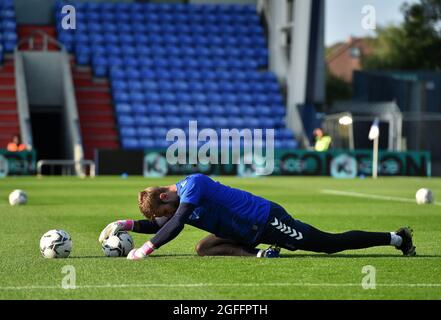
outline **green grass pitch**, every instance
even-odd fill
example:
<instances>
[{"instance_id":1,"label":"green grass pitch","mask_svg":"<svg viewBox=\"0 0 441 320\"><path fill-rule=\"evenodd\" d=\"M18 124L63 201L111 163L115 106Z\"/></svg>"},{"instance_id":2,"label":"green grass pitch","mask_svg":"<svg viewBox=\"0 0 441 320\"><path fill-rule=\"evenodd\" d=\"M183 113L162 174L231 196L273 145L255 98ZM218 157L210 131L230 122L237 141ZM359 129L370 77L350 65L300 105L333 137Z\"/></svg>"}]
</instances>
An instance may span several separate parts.
<instances>
[{"instance_id":1,"label":"green grass pitch","mask_svg":"<svg viewBox=\"0 0 441 320\"><path fill-rule=\"evenodd\" d=\"M137 192L147 186L171 184L181 177L169 177L161 179L102 177L87 179L52 177L38 178L32 177L0 178L0 299L250 299L441 299L441 203L423 206L402 199L413 200L416 190L421 187L428 187L441 199L441 179L391 178L347 180L335 180L328 178L275 177L252 179L243 179L232 177L215 177L221 182L244 189L279 203L297 218L326 231L339 232L350 230L393 231L402 226L411 225L414 230L418 257L404 258L392 246L347 252L330 256L299 251L295 252L283 251L281 259L265 259L230 257L197 257L194 246L206 233L189 226L174 240L143 261L129 261L124 258L105 258L97 240L101 230L111 221L127 218L141 219L137 206ZM70 258L48 260L40 257L39 240L44 232L54 228L67 230L73 238L73 250ZM17 188L25 190L30 198L28 204L20 207L10 207L7 198L10 191ZM66 265L74 266L76 275L76 289L62 289L63 269ZM366 275L361 270L369 264L375 268L375 289L363 289L362 280ZM355 192L360 196L323 193L323 190ZM150 236L134 234L135 244L140 245ZM392 198L370 198L369 194Z\"/></svg>"}]
</instances>

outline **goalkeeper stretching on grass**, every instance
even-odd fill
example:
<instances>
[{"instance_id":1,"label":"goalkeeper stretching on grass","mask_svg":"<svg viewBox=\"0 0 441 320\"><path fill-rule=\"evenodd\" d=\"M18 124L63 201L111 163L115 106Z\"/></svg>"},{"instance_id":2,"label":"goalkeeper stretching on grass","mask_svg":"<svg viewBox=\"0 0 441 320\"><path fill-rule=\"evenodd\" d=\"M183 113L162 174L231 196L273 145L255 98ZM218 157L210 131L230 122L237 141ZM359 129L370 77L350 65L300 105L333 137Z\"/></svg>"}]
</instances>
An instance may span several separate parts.
<instances>
[{"instance_id":1,"label":"goalkeeper stretching on grass","mask_svg":"<svg viewBox=\"0 0 441 320\"><path fill-rule=\"evenodd\" d=\"M196 245L196 253L201 256L250 256L271 258L279 256L280 247L291 251L303 250L330 254L352 249L360 249L378 246L393 246L402 251L404 256L412 256L416 254L412 241L412 229L405 227L395 232L374 232L354 231L338 234L326 233L291 217L280 205L247 192L223 185L202 174L193 174L173 185L161 187L150 187L139 193L138 201L140 210L147 220L119 220L108 225L101 233L99 240L101 242L122 230L155 235L140 248L131 250L127 258L133 260L142 259L172 240L183 230L185 223L212 233ZM256 248L260 244L272 245L267 250L260 250Z\"/></svg>"}]
</instances>

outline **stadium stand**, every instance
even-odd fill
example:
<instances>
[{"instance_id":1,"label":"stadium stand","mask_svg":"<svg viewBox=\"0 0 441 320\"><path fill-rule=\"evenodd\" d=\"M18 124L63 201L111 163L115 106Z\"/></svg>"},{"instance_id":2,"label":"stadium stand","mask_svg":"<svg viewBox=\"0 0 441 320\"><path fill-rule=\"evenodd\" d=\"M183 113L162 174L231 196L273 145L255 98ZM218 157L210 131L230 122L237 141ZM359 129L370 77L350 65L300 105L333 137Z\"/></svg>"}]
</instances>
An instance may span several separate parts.
<instances>
[{"instance_id":1,"label":"stadium stand","mask_svg":"<svg viewBox=\"0 0 441 320\"><path fill-rule=\"evenodd\" d=\"M14 134L20 133L19 123L17 109L15 87L14 61L11 54L13 52L17 42L17 37L14 6L12 0L5 0L0 2L0 44L0 57L1 61L0 70L0 148L6 148L6 146Z\"/></svg>"},{"instance_id":2,"label":"stadium stand","mask_svg":"<svg viewBox=\"0 0 441 320\"><path fill-rule=\"evenodd\" d=\"M61 26L62 15L60 8L67 3L61 0L56 4L57 37L75 57L78 65L92 66L94 77L109 79L121 144L124 149L140 149L166 147L165 134L169 128L188 128L188 120L198 120L198 128L276 128L275 148L297 148L291 129L284 128L285 106L276 77L267 70L268 54L264 31L255 7L243 5L216 5L125 3L75 3L77 22L77 30L64 30Z\"/></svg>"},{"instance_id":3,"label":"stadium stand","mask_svg":"<svg viewBox=\"0 0 441 320\"><path fill-rule=\"evenodd\" d=\"M94 149L119 149L118 134L116 129L112 101L110 94L109 84L107 80L94 81L93 76L90 70L78 68L72 65L72 72L81 130L83 143L84 154L87 159L94 159Z\"/></svg>"}]
</instances>

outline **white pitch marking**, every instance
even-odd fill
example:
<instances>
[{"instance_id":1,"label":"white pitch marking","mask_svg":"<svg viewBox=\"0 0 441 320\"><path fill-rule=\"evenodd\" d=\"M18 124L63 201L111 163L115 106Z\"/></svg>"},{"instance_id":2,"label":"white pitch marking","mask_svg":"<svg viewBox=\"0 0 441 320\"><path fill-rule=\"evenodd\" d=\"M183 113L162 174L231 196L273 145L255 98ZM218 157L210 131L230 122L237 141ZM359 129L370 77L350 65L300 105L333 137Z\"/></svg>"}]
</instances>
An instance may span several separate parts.
<instances>
[{"instance_id":1,"label":"white pitch marking","mask_svg":"<svg viewBox=\"0 0 441 320\"><path fill-rule=\"evenodd\" d=\"M104 285L90 285L76 286L76 289L101 289L146 288L159 287L168 288L179 287L190 288L194 287L198 288L209 287L291 287L289 286L298 287L361 287L361 283L195 283L193 284L190 283L186 284L124 284L114 285L110 284ZM64 289L60 286L6 286L4 287L0 287L0 291L11 291L34 290L58 290L73 291ZM420 287L424 288L433 287L441 287L441 283L401 283L379 284L377 282L376 287Z\"/></svg>"},{"instance_id":2,"label":"white pitch marking","mask_svg":"<svg viewBox=\"0 0 441 320\"><path fill-rule=\"evenodd\" d=\"M355 192L344 191L334 190L324 189L320 191L325 194L327 194L341 196L355 197L373 199L391 201L414 203L416 204L416 200L401 197L389 196L377 195L371 194L367 194ZM432 204L436 205L441 206L441 202L435 202Z\"/></svg>"}]
</instances>

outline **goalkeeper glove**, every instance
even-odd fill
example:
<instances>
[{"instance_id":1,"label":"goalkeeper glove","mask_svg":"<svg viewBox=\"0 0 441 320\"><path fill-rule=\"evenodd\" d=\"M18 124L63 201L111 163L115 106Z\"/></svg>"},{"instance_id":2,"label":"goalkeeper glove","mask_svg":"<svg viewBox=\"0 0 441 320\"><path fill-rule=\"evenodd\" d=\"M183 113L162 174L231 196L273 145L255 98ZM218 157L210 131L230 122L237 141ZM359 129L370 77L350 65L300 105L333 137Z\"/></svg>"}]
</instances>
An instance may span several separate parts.
<instances>
[{"instance_id":1,"label":"goalkeeper glove","mask_svg":"<svg viewBox=\"0 0 441 320\"><path fill-rule=\"evenodd\" d=\"M150 254L155 250L154 245L149 241L142 246L142 247L138 249L132 249L129 253L127 257L127 259L132 260L138 260L142 259L146 257Z\"/></svg>"},{"instance_id":2,"label":"goalkeeper glove","mask_svg":"<svg viewBox=\"0 0 441 320\"><path fill-rule=\"evenodd\" d=\"M111 236L116 234L121 231L131 231L133 230L134 222L133 220L118 220L118 221L108 224L101 233L99 237L99 242L101 243L103 242Z\"/></svg>"}]
</instances>

